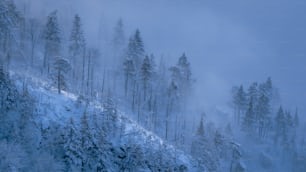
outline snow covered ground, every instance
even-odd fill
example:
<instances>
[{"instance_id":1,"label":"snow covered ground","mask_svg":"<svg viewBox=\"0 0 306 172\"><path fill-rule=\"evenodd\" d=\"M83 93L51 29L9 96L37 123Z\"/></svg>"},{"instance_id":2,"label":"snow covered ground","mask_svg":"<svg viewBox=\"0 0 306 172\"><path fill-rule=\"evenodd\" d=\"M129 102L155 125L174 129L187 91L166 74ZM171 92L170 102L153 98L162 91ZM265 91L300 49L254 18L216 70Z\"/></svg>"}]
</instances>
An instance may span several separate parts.
<instances>
[{"instance_id":1,"label":"snow covered ground","mask_svg":"<svg viewBox=\"0 0 306 172\"><path fill-rule=\"evenodd\" d=\"M105 111L103 104L96 101L89 101L84 99L80 99L77 95L64 91L60 94L58 94L56 89L52 87L45 82L32 76L25 77L18 73L11 72L11 77L16 81L16 85L20 88L26 84L28 90L31 95L34 96L37 102L37 107L36 112L38 115L38 122L42 122L44 128L46 128L52 123L57 123L64 126L73 118L78 125L81 117L85 112L88 116L88 118L95 118L100 121L107 117L105 117L103 112ZM127 114L117 109L116 118L113 122L113 125L120 129L119 134L110 134L111 136L108 141L115 145L139 145L145 150L149 150L150 153L161 153L164 158L170 160L174 163L179 165L177 169L179 171L198 171L196 161L193 160L192 157L177 149L173 146L151 132L145 129L135 121L129 118ZM151 170L143 168L144 171L149 171ZM173 164L165 164L169 166Z\"/></svg>"}]
</instances>

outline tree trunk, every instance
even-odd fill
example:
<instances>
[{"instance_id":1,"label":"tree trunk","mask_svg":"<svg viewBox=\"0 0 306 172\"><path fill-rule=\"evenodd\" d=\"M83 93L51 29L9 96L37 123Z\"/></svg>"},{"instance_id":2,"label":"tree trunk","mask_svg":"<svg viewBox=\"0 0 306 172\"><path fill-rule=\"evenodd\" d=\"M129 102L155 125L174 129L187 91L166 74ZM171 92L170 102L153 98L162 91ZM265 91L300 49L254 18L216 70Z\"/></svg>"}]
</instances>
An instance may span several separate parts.
<instances>
[{"instance_id":1,"label":"tree trunk","mask_svg":"<svg viewBox=\"0 0 306 172\"><path fill-rule=\"evenodd\" d=\"M136 93L135 89L136 85L136 81L133 81L133 85L132 96L132 109L133 113L135 109L135 91Z\"/></svg>"},{"instance_id":2,"label":"tree trunk","mask_svg":"<svg viewBox=\"0 0 306 172\"><path fill-rule=\"evenodd\" d=\"M90 75L91 61L91 51L88 56L88 62L87 66L88 64L87 71L87 77L86 90L86 94L89 95L90 93L89 89L90 91Z\"/></svg>"},{"instance_id":3,"label":"tree trunk","mask_svg":"<svg viewBox=\"0 0 306 172\"><path fill-rule=\"evenodd\" d=\"M84 92L85 78L85 62L86 52L84 48L83 52L84 50L83 55L82 70L82 77L81 90L82 95Z\"/></svg>"}]
</instances>

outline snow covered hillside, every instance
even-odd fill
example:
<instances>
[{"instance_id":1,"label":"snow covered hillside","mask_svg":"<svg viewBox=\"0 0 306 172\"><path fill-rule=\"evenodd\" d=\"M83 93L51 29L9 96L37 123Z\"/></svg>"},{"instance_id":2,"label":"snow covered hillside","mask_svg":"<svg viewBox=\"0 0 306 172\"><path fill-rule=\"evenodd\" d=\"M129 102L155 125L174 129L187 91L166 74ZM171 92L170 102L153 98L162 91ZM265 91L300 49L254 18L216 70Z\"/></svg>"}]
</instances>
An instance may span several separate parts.
<instances>
[{"instance_id":1,"label":"snow covered hillside","mask_svg":"<svg viewBox=\"0 0 306 172\"><path fill-rule=\"evenodd\" d=\"M87 100L67 92L63 92L63 94L58 94L57 91L40 80L32 77L25 77L18 74L12 74L11 78L15 81L18 90L22 90L26 89L30 96L34 98L36 107L35 108L33 121L38 128L34 137L37 139L37 149L41 149L50 154L58 165L51 168L66 171L165 171L200 171L197 167L196 162L189 156L167 143L157 136L141 127L134 121L130 119L122 112L116 109L109 96L103 104L96 102ZM45 168L47 166L43 166L37 169ZM23 169L19 167L19 170Z\"/></svg>"},{"instance_id":2,"label":"snow covered hillside","mask_svg":"<svg viewBox=\"0 0 306 172\"><path fill-rule=\"evenodd\" d=\"M232 2L236 8L228 8L227 2L173 2L150 0L121 0L114 2L110 0L0 0L0 171L45 172L63 171L67 172L90 171L131 172L145 171L238 172L306 172L306 160L305 109L303 102L306 82L298 74L306 72L301 59L302 51L298 52L299 42L284 36L289 30L281 25L298 26L300 20L293 21L283 10L289 12L291 2L283 7L277 5L274 9L282 9L282 15L275 13L263 13L254 15L247 10L238 10L243 6L260 7L259 11L268 9L264 1L253 3L238 1ZM279 27L282 40L276 39L277 35L267 36ZM279 47L287 46L286 41L295 48L277 48L275 42L280 42ZM284 23L277 15L284 19L284 13L291 23ZM285 60L295 54L297 59ZM252 18L259 15L254 24ZM220 9L215 7L227 7L228 10ZM268 34L261 35L267 28Z\"/></svg>"}]
</instances>

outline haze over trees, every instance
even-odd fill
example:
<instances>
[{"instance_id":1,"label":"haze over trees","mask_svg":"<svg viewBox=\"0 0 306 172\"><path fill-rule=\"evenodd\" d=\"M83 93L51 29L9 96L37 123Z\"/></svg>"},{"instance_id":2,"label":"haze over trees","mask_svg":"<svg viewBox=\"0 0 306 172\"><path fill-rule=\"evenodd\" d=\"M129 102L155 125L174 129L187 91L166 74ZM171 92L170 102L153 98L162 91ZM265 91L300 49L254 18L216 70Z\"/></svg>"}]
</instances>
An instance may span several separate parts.
<instances>
[{"instance_id":1,"label":"haze over trees","mask_svg":"<svg viewBox=\"0 0 306 172\"><path fill-rule=\"evenodd\" d=\"M17 8L12 0L0 0L0 112L0 171L83 171L229 171L234 172L259 170L260 171L304 171L306 162L305 141L299 110L291 111L281 104L278 90L271 77L261 83L255 82L247 86L241 85L232 89L231 109L233 113L222 109L212 114L205 114L203 108L198 109L194 108L194 88L197 83L193 71L193 63L188 53L183 51L177 55L176 62L170 65L167 56L160 56L148 51L147 44L150 40L145 40L141 29L136 27L132 33L127 33L124 19L118 19L108 39L104 38L97 41L107 41L107 46L98 47L88 39L82 16L78 13L69 19L70 24L64 24L58 14L59 10L52 11L43 18L36 17L32 18L26 16L22 10ZM210 119L212 115L223 115L225 120L219 123ZM100 39L101 35L95 35Z\"/></svg>"}]
</instances>

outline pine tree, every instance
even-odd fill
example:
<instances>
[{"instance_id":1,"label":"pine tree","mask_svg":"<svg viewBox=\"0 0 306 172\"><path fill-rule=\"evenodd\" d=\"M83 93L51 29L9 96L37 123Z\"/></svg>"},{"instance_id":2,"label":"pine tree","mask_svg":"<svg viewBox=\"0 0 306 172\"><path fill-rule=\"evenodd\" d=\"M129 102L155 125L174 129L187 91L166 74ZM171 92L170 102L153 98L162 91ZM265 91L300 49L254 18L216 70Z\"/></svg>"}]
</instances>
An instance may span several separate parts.
<instances>
[{"instance_id":1,"label":"pine tree","mask_svg":"<svg viewBox=\"0 0 306 172\"><path fill-rule=\"evenodd\" d=\"M118 159L118 163L120 171L139 171L139 167L143 166L144 162L143 158L144 154L144 153L140 145L132 144L134 145L127 145L121 146L118 152L119 152Z\"/></svg>"},{"instance_id":2,"label":"pine tree","mask_svg":"<svg viewBox=\"0 0 306 172\"><path fill-rule=\"evenodd\" d=\"M108 163L110 163L112 154L108 151L111 149L111 144L107 141L106 136L107 138L106 132L109 131L105 125L101 127L98 125L100 124L97 118L96 114L94 114L92 118L92 123L93 123L91 131L94 145L96 145L96 149L94 153L95 155L95 162L93 165L93 169L94 169L99 172L106 172L107 167L106 167Z\"/></svg>"},{"instance_id":3,"label":"pine tree","mask_svg":"<svg viewBox=\"0 0 306 172\"><path fill-rule=\"evenodd\" d=\"M182 79L180 68L176 66L171 66L173 67L169 67L171 68L169 69L171 73L171 80L177 85L179 85L181 82L181 77Z\"/></svg>"},{"instance_id":4,"label":"pine tree","mask_svg":"<svg viewBox=\"0 0 306 172\"><path fill-rule=\"evenodd\" d=\"M103 104L104 109L103 112L104 116L106 116L107 124L109 126L103 126L106 127L105 130L110 129L114 131L114 134L116 134L115 131L117 128L115 124L116 124L117 117L117 113L116 104L114 102L112 97L111 96L110 92L109 92L105 101Z\"/></svg>"},{"instance_id":5,"label":"pine tree","mask_svg":"<svg viewBox=\"0 0 306 172\"><path fill-rule=\"evenodd\" d=\"M63 126L59 124L54 121L52 121L47 128L43 128L41 124L41 139L39 147L42 150L44 150L53 155L55 159L62 159L60 158L64 157L64 144L65 138L64 140Z\"/></svg>"},{"instance_id":6,"label":"pine tree","mask_svg":"<svg viewBox=\"0 0 306 172\"><path fill-rule=\"evenodd\" d=\"M16 86L12 82L7 71L4 68L2 64L0 64L0 94L1 92L0 101L1 99L0 106L0 110L3 112L7 112L17 106L17 98L19 94L18 93Z\"/></svg>"},{"instance_id":7,"label":"pine tree","mask_svg":"<svg viewBox=\"0 0 306 172\"><path fill-rule=\"evenodd\" d=\"M166 120L165 118L166 125L165 129L166 131L165 136L166 140L168 139L169 129L169 127L170 117L174 107L174 102L177 98L177 93L178 89L176 84L172 81L169 86L167 90L167 96L166 113Z\"/></svg>"},{"instance_id":8,"label":"pine tree","mask_svg":"<svg viewBox=\"0 0 306 172\"><path fill-rule=\"evenodd\" d=\"M213 148L216 149L217 152L219 157L223 157L223 159L226 155L227 148L226 144L226 140L224 136L219 129L217 129L214 135L213 142L215 147Z\"/></svg>"},{"instance_id":9,"label":"pine tree","mask_svg":"<svg viewBox=\"0 0 306 172\"><path fill-rule=\"evenodd\" d=\"M259 90L260 94L264 95L270 99L270 101L273 97L272 98L273 94L273 90L272 81L270 77L269 77L266 82L263 83L259 85Z\"/></svg>"},{"instance_id":10,"label":"pine tree","mask_svg":"<svg viewBox=\"0 0 306 172\"><path fill-rule=\"evenodd\" d=\"M144 98L145 101L147 98L147 91L150 84L151 83L149 83L151 79L153 74L152 69L153 71L152 67L151 62L148 56L146 56L143 61L141 69L141 76L143 84Z\"/></svg>"},{"instance_id":11,"label":"pine tree","mask_svg":"<svg viewBox=\"0 0 306 172\"><path fill-rule=\"evenodd\" d=\"M137 71L140 70L142 59L144 58L144 54L145 54L143 42L140 33L141 32L137 29L135 32L135 34L129 40L127 54L127 58L133 60L133 62Z\"/></svg>"},{"instance_id":12,"label":"pine tree","mask_svg":"<svg viewBox=\"0 0 306 172\"><path fill-rule=\"evenodd\" d=\"M136 71L134 63L132 59L126 58L123 65L124 65L124 69L125 81L124 86L125 96L129 95L128 94L129 87L130 83L131 82L135 79Z\"/></svg>"},{"instance_id":13,"label":"pine tree","mask_svg":"<svg viewBox=\"0 0 306 172\"><path fill-rule=\"evenodd\" d=\"M81 120L81 127L80 131L81 139L81 145L83 153L81 165L81 169L82 171L86 171L89 170L90 156L89 152L93 149L94 145L92 143L92 136L90 130L89 123L86 112L84 112L82 117Z\"/></svg>"},{"instance_id":14,"label":"pine tree","mask_svg":"<svg viewBox=\"0 0 306 172\"><path fill-rule=\"evenodd\" d=\"M19 102L20 97L15 84L12 82L7 71L0 65L0 118L0 140L6 139L4 140L9 141L11 141L11 139L14 139L19 136L17 134L19 133L16 130L18 126L16 126L16 120L18 120L20 112L17 110L17 106ZM13 112L15 113L10 113Z\"/></svg>"},{"instance_id":15,"label":"pine tree","mask_svg":"<svg viewBox=\"0 0 306 172\"><path fill-rule=\"evenodd\" d=\"M171 77L171 82L173 82L176 84L178 93L178 97L177 101L176 101L179 106L175 108L177 108L181 107L184 112L186 104L188 97L191 93L191 89L193 81L192 82L191 74L190 63L189 63L185 54L185 52L178 60L178 61L177 65L170 67Z\"/></svg>"},{"instance_id":16,"label":"pine tree","mask_svg":"<svg viewBox=\"0 0 306 172\"><path fill-rule=\"evenodd\" d=\"M81 145L83 154L82 158L81 167L81 171L102 171L106 168L104 166L103 157L102 159L103 154L100 149L96 140L98 138L94 138L94 134L88 118L87 116L87 112L84 112L83 116L81 118L81 127L80 131L81 135Z\"/></svg>"},{"instance_id":17,"label":"pine tree","mask_svg":"<svg viewBox=\"0 0 306 172\"><path fill-rule=\"evenodd\" d=\"M126 59L124 62L125 85L125 94L127 97L128 85L131 85L131 100L132 98L131 102L132 110L135 111L135 107L137 107L138 114L138 116L140 112L141 100L141 86L140 79L141 67L144 56L144 48L142 39L140 35L140 31L137 29L135 33L129 40L126 57ZM132 84L129 84L129 80L130 82Z\"/></svg>"},{"instance_id":18,"label":"pine tree","mask_svg":"<svg viewBox=\"0 0 306 172\"><path fill-rule=\"evenodd\" d=\"M204 132L203 121L204 120L201 120L196 134L192 141L191 148L191 155L198 161L200 170L201 168L206 168L210 171L217 171L218 169L219 163L218 156L214 151L214 145L210 144L208 138ZM205 165L205 167L202 166Z\"/></svg>"},{"instance_id":19,"label":"pine tree","mask_svg":"<svg viewBox=\"0 0 306 172\"><path fill-rule=\"evenodd\" d=\"M246 94L244 90L242 84L238 89L238 90L234 92L233 101L235 107L235 111L236 119L239 125L240 122L241 116L244 112L245 112L247 104L247 99ZM253 106L253 101L252 103ZM254 100L250 100L252 101Z\"/></svg>"},{"instance_id":20,"label":"pine tree","mask_svg":"<svg viewBox=\"0 0 306 172\"><path fill-rule=\"evenodd\" d=\"M84 78L84 68L82 71L82 75L81 73L82 78L79 78L80 74L79 69L83 69L81 68L84 67L84 64L81 67L82 62L84 63L85 53L86 42L85 40L84 33L82 29L81 18L78 16L80 15L75 15L73 23L73 26L71 31L70 38L69 53L71 57L71 60L73 68L72 72L73 78L74 79L76 80Z\"/></svg>"},{"instance_id":21,"label":"pine tree","mask_svg":"<svg viewBox=\"0 0 306 172\"><path fill-rule=\"evenodd\" d=\"M151 54L150 57L150 64L151 68L150 73L151 75L149 84L148 95L148 111L151 112L152 116L152 121L154 124L154 120L156 116L156 92L155 94L157 87L158 89L157 85L159 85L155 82L152 81L156 81L158 78L156 69L156 65L155 58L153 54Z\"/></svg>"},{"instance_id":22,"label":"pine tree","mask_svg":"<svg viewBox=\"0 0 306 172\"><path fill-rule=\"evenodd\" d=\"M64 139L65 139L64 147L65 153L64 160L66 164L69 171L75 171L76 169L76 168L81 166L82 158L83 154L82 149L80 146L81 145L80 134L76 128L74 122L75 121L71 118L68 125L66 126L64 131L65 131Z\"/></svg>"},{"instance_id":23,"label":"pine tree","mask_svg":"<svg viewBox=\"0 0 306 172\"><path fill-rule=\"evenodd\" d=\"M169 69L171 73L171 84L174 84L176 88L176 94L172 95L176 98L172 98L171 103L171 109L175 109L176 112L174 117L175 121L175 140L177 137L177 135L180 135L179 130L177 130L177 127L181 127L184 128L186 123L186 116L184 116L179 112L184 112L186 110L186 106L188 99L191 94L192 81L191 76L190 64L187 59L187 58L184 52L183 54L178 60L177 64L169 68Z\"/></svg>"},{"instance_id":24,"label":"pine tree","mask_svg":"<svg viewBox=\"0 0 306 172\"><path fill-rule=\"evenodd\" d=\"M192 76L190 64L188 61L186 56L184 52L183 54L178 60L177 67L179 68L180 76L181 78L179 79L180 81L179 85L180 89L180 94L182 95L183 99L184 100L186 100L191 92L192 82L193 82L191 76ZM186 102L187 101L183 101L183 106Z\"/></svg>"},{"instance_id":25,"label":"pine tree","mask_svg":"<svg viewBox=\"0 0 306 172\"><path fill-rule=\"evenodd\" d=\"M5 31L9 31L10 27L19 25L18 24L18 21L21 17L19 12L16 8L16 7L15 3L11 0L4 0L0 1L0 6L1 14L0 19L1 29L1 33L5 33Z\"/></svg>"},{"instance_id":26,"label":"pine tree","mask_svg":"<svg viewBox=\"0 0 306 172\"><path fill-rule=\"evenodd\" d=\"M35 107L35 101L30 95L26 86L25 85L22 92L19 96L18 104L18 108L20 112L20 120L19 124L20 132L21 137L25 138L26 136L24 135L26 131L27 126L29 126L29 125L33 119L33 114Z\"/></svg>"},{"instance_id":27,"label":"pine tree","mask_svg":"<svg viewBox=\"0 0 306 172\"><path fill-rule=\"evenodd\" d=\"M270 109L269 99L265 95L261 95L258 100L258 103L256 107L255 108L256 118L255 118L258 124L258 133L261 138L265 137L271 124L271 120L269 115L271 110Z\"/></svg>"},{"instance_id":28,"label":"pine tree","mask_svg":"<svg viewBox=\"0 0 306 172\"><path fill-rule=\"evenodd\" d=\"M203 117L201 117L200 124L197 130L197 135L202 136L204 136L205 133L204 132Z\"/></svg>"},{"instance_id":29,"label":"pine tree","mask_svg":"<svg viewBox=\"0 0 306 172\"><path fill-rule=\"evenodd\" d=\"M53 77L54 77L55 82L57 86L58 92L60 94L61 94L61 90L66 90L68 86L67 83L67 79L66 74L71 68L69 63L66 59L62 58L59 58L55 61L54 66L55 72Z\"/></svg>"},{"instance_id":30,"label":"pine tree","mask_svg":"<svg viewBox=\"0 0 306 172\"><path fill-rule=\"evenodd\" d=\"M140 33L141 32L137 29L134 36L135 52L135 63L137 68L139 69L141 65L141 62L144 57L144 47L142 39Z\"/></svg>"},{"instance_id":31,"label":"pine tree","mask_svg":"<svg viewBox=\"0 0 306 172\"><path fill-rule=\"evenodd\" d=\"M191 74L190 63L189 63L185 54L184 52L181 57L179 59L177 65L180 69L182 78L186 83L188 86L189 82L191 82Z\"/></svg>"},{"instance_id":32,"label":"pine tree","mask_svg":"<svg viewBox=\"0 0 306 172\"><path fill-rule=\"evenodd\" d=\"M53 11L48 17L47 22L45 26L43 36L45 43L45 49L43 62L43 66L47 71L49 75L50 69L50 64L52 64L57 56L61 55L60 54L61 43L60 32L57 16L57 11Z\"/></svg>"},{"instance_id":33,"label":"pine tree","mask_svg":"<svg viewBox=\"0 0 306 172\"><path fill-rule=\"evenodd\" d=\"M282 107L280 107L277 113L275 120L276 126L275 131L276 129L275 134L275 140L276 144L281 138L281 141L285 140L286 134L286 127L285 114Z\"/></svg>"},{"instance_id":34,"label":"pine tree","mask_svg":"<svg viewBox=\"0 0 306 172\"><path fill-rule=\"evenodd\" d=\"M249 134L253 134L254 130L255 118L255 114L253 105L253 101L252 98L249 104L248 108L245 114L242 125L242 129Z\"/></svg>"},{"instance_id":35,"label":"pine tree","mask_svg":"<svg viewBox=\"0 0 306 172\"><path fill-rule=\"evenodd\" d=\"M182 94L181 83L181 72L179 68L180 67L174 66L169 69L171 73L171 80L170 84L167 88L167 96L168 94L166 108L167 116L169 117L174 110L178 111L175 113L175 117L177 120L177 113L181 111L181 107L183 110L184 106L184 105L182 101L185 97L184 98Z\"/></svg>"},{"instance_id":36,"label":"pine tree","mask_svg":"<svg viewBox=\"0 0 306 172\"><path fill-rule=\"evenodd\" d=\"M16 39L16 36L14 32L18 27L22 17L21 18L21 14L17 10L15 5L13 1L11 0L1 0L0 3L0 14L1 12L0 19L0 35L2 52L6 55L6 54L10 53L10 48L12 47L11 45L13 40Z\"/></svg>"},{"instance_id":37,"label":"pine tree","mask_svg":"<svg viewBox=\"0 0 306 172\"><path fill-rule=\"evenodd\" d=\"M242 172L246 171L246 170L242 163L241 164L241 160L242 154L240 150L240 146L238 144L234 143L232 143L232 158L230 168L230 172Z\"/></svg>"},{"instance_id":38,"label":"pine tree","mask_svg":"<svg viewBox=\"0 0 306 172\"><path fill-rule=\"evenodd\" d=\"M252 84L251 85L248 89L247 98L248 96L248 102L252 99L253 99L253 103L256 107L256 105L258 101L258 85L256 82Z\"/></svg>"},{"instance_id":39,"label":"pine tree","mask_svg":"<svg viewBox=\"0 0 306 172\"><path fill-rule=\"evenodd\" d=\"M183 54L178 60L178 61L177 65L173 66L170 68L171 74L171 79L176 82L179 87L180 91L180 94L184 97L185 97L189 94L188 93L190 90L192 82L190 65L184 52Z\"/></svg>"},{"instance_id":40,"label":"pine tree","mask_svg":"<svg viewBox=\"0 0 306 172\"><path fill-rule=\"evenodd\" d=\"M154 54L151 54L150 57L150 62L153 74L154 75L156 75L156 69L157 67L155 58Z\"/></svg>"},{"instance_id":41,"label":"pine tree","mask_svg":"<svg viewBox=\"0 0 306 172\"><path fill-rule=\"evenodd\" d=\"M294 123L291 113L287 111L285 114L286 114L285 118L286 116L286 126L288 126L288 128L292 128L294 125Z\"/></svg>"},{"instance_id":42,"label":"pine tree","mask_svg":"<svg viewBox=\"0 0 306 172\"><path fill-rule=\"evenodd\" d=\"M258 90L258 94L260 95L264 95L269 99L270 105L273 109L277 109L278 103L279 105L279 99L280 101L278 90L274 87L273 86L272 79L269 77L265 82L259 85Z\"/></svg>"},{"instance_id":43,"label":"pine tree","mask_svg":"<svg viewBox=\"0 0 306 172\"><path fill-rule=\"evenodd\" d=\"M295 136L294 123L293 118L290 112L286 111L288 112L285 112L285 127L286 139L284 140L285 146L285 148L291 148L295 145L291 145L292 142L295 142Z\"/></svg>"}]
</instances>

